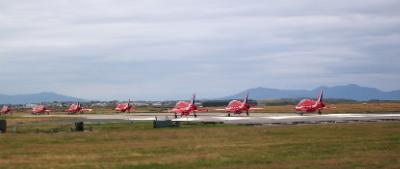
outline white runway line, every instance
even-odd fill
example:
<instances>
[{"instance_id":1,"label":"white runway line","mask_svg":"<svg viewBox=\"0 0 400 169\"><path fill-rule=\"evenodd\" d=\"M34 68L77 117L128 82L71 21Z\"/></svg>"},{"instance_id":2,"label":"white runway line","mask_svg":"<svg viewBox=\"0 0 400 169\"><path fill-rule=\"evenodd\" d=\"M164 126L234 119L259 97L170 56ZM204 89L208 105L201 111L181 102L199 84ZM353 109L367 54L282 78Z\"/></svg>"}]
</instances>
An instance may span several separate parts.
<instances>
[{"instance_id":1,"label":"white runway line","mask_svg":"<svg viewBox=\"0 0 400 169\"><path fill-rule=\"evenodd\" d=\"M371 114L371 116L377 116L390 117L400 117L400 114Z\"/></svg>"},{"instance_id":2,"label":"white runway line","mask_svg":"<svg viewBox=\"0 0 400 169\"><path fill-rule=\"evenodd\" d=\"M181 118L171 119L173 121L203 121L203 120L199 118L187 117L179 117Z\"/></svg>"},{"instance_id":3,"label":"white runway line","mask_svg":"<svg viewBox=\"0 0 400 169\"><path fill-rule=\"evenodd\" d=\"M322 117L337 117L341 118L340 117L344 118L351 117L367 117L367 116L360 114L329 114L327 115L319 115Z\"/></svg>"},{"instance_id":4,"label":"white runway line","mask_svg":"<svg viewBox=\"0 0 400 169\"><path fill-rule=\"evenodd\" d=\"M250 117L214 117L214 119L216 119L224 121L241 120L247 120L252 118Z\"/></svg>"},{"instance_id":5,"label":"white runway line","mask_svg":"<svg viewBox=\"0 0 400 169\"><path fill-rule=\"evenodd\" d=\"M337 117L400 117L400 114L328 114L326 115L320 115L322 116L326 116L330 117L328 116Z\"/></svg>"},{"instance_id":6,"label":"white runway line","mask_svg":"<svg viewBox=\"0 0 400 169\"><path fill-rule=\"evenodd\" d=\"M262 117L260 118L271 119L276 119L274 120L285 119L296 118L300 118L313 117L311 116L271 116L269 117Z\"/></svg>"},{"instance_id":7,"label":"white runway line","mask_svg":"<svg viewBox=\"0 0 400 169\"><path fill-rule=\"evenodd\" d=\"M153 117L143 118L139 118L133 117L135 118L128 118L128 120L133 121L152 121L156 119Z\"/></svg>"}]
</instances>

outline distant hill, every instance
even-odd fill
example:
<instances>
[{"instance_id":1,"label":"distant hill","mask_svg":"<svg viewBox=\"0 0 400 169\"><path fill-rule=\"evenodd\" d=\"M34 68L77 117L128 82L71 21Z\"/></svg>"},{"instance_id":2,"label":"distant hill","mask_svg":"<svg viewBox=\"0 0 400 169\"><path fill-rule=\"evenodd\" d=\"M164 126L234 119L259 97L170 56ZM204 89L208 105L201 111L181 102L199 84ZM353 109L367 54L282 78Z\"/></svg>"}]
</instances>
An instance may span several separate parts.
<instances>
[{"instance_id":1,"label":"distant hill","mask_svg":"<svg viewBox=\"0 0 400 169\"><path fill-rule=\"evenodd\" d=\"M20 104L33 103L48 102L61 101L59 102L72 101L85 101L85 100L74 97L66 96L60 94L48 92L43 92L39 93L31 94L11 95L6 95L0 94L0 104Z\"/></svg>"},{"instance_id":2,"label":"distant hill","mask_svg":"<svg viewBox=\"0 0 400 169\"><path fill-rule=\"evenodd\" d=\"M400 90L385 92L375 88L365 87L353 84L348 85L338 86L329 87L323 86L316 88L312 90L286 90L267 88L260 87L256 88L252 88L230 96L221 98L222 99L235 99L242 98L246 92L250 92L250 99L260 99L283 98L315 98L323 88L326 98L349 99L361 101L368 100L400 100Z\"/></svg>"}]
</instances>

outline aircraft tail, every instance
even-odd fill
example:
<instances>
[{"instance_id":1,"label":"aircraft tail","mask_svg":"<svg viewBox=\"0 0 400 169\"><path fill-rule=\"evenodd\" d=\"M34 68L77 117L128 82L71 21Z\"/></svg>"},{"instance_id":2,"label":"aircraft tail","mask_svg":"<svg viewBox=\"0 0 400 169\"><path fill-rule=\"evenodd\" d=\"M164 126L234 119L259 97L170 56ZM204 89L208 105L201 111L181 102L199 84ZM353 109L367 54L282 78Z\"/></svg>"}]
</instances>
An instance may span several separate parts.
<instances>
[{"instance_id":1,"label":"aircraft tail","mask_svg":"<svg viewBox=\"0 0 400 169\"><path fill-rule=\"evenodd\" d=\"M196 94L193 94L192 99L190 103L191 104L195 104L195 100Z\"/></svg>"},{"instance_id":2,"label":"aircraft tail","mask_svg":"<svg viewBox=\"0 0 400 169\"><path fill-rule=\"evenodd\" d=\"M319 103L323 102L323 90L321 90L321 92L318 98L317 102Z\"/></svg>"},{"instance_id":3,"label":"aircraft tail","mask_svg":"<svg viewBox=\"0 0 400 169\"><path fill-rule=\"evenodd\" d=\"M247 92L244 99L243 103L246 104L248 103L248 100L249 92Z\"/></svg>"}]
</instances>

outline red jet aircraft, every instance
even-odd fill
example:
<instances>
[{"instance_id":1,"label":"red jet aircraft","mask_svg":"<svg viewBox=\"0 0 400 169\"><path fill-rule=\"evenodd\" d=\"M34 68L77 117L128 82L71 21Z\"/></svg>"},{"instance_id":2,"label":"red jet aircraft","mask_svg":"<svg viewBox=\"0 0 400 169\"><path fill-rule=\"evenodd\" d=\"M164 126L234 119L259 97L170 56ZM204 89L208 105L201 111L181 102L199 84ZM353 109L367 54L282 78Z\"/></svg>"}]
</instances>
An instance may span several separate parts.
<instances>
[{"instance_id":1,"label":"red jet aircraft","mask_svg":"<svg viewBox=\"0 0 400 169\"><path fill-rule=\"evenodd\" d=\"M296 112L301 115L302 115L305 113L312 113L318 111L318 114L321 114L321 110L325 108L325 105L323 101L323 91L321 91L320 95L319 95L317 100L316 101L309 99L305 99L301 100L295 108Z\"/></svg>"},{"instance_id":2,"label":"red jet aircraft","mask_svg":"<svg viewBox=\"0 0 400 169\"><path fill-rule=\"evenodd\" d=\"M71 104L70 107L65 111L69 113L67 114L72 114L83 113L89 111L89 112L93 110L91 109L84 109L82 108L80 103L78 102L75 104Z\"/></svg>"},{"instance_id":3,"label":"red jet aircraft","mask_svg":"<svg viewBox=\"0 0 400 169\"><path fill-rule=\"evenodd\" d=\"M248 92L244 98L243 102L237 100L233 100L229 102L228 106L223 109L215 109L217 110L221 110L227 112L228 112L228 116L231 116L231 113L236 114L240 114L244 112L246 112L246 115L249 116L249 111L254 110L259 110L264 108L251 108L252 105L248 104L248 97L249 93Z\"/></svg>"},{"instance_id":4,"label":"red jet aircraft","mask_svg":"<svg viewBox=\"0 0 400 169\"><path fill-rule=\"evenodd\" d=\"M115 109L116 111L121 112L126 112L130 113L130 112L133 107L130 103L131 102L130 98L127 103L123 103L117 104L116 108Z\"/></svg>"},{"instance_id":5,"label":"red jet aircraft","mask_svg":"<svg viewBox=\"0 0 400 169\"><path fill-rule=\"evenodd\" d=\"M167 111L169 112L173 112L175 116L175 118L177 118L177 114L180 113L181 117L184 116L189 116L192 111L194 115L194 117L198 117L197 116L196 112L206 112L209 110L205 109L198 109L196 105L195 104L195 99L196 95L194 93L192 99L190 102L180 101L176 103L175 107L171 110Z\"/></svg>"},{"instance_id":6,"label":"red jet aircraft","mask_svg":"<svg viewBox=\"0 0 400 169\"><path fill-rule=\"evenodd\" d=\"M47 109L44 105L43 103L39 105L35 105L37 106L33 107L32 112L32 114L44 114L47 113L48 115L51 110Z\"/></svg>"},{"instance_id":7,"label":"red jet aircraft","mask_svg":"<svg viewBox=\"0 0 400 169\"><path fill-rule=\"evenodd\" d=\"M11 110L9 106L5 105L4 105L1 110L0 113L0 115L5 114L9 114L7 113L11 112Z\"/></svg>"}]
</instances>

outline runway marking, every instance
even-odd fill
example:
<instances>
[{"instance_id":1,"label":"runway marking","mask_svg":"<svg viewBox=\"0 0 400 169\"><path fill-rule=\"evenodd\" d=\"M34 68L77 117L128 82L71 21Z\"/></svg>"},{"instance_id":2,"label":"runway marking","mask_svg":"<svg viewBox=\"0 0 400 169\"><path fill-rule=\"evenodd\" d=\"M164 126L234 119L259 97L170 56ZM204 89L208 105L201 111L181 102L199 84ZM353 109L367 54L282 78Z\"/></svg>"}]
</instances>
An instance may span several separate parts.
<instances>
[{"instance_id":1,"label":"runway marking","mask_svg":"<svg viewBox=\"0 0 400 169\"><path fill-rule=\"evenodd\" d=\"M392 117L400 117L400 114L374 114L371 116L379 116Z\"/></svg>"},{"instance_id":2,"label":"runway marking","mask_svg":"<svg viewBox=\"0 0 400 169\"><path fill-rule=\"evenodd\" d=\"M247 120L252 118L250 117L215 117L213 118L226 121L239 120Z\"/></svg>"},{"instance_id":3,"label":"runway marking","mask_svg":"<svg viewBox=\"0 0 400 169\"><path fill-rule=\"evenodd\" d=\"M202 120L198 118L186 117L180 117L182 118L170 119L173 121L202 121Z\"/></svg>"},{"instance_id":4,"label":"runway marking","mask_svg":"<svg viewBox=\"0 0 400 169\"><path fill-rule=\"evenodd\" d=\"M272 119L276 119L277 120L282 119L297 118L304 118L307 116L273 116L269 117L262 117L260 118Z\"/></svg>"},{"instance_id":5,"label":"runway marking","mask_svg":"<svg viewBox=\"0 0 400 169\"><path fill-rule=\"evenodd\" d=\"M153 117L149 117L147 118L128 118L128 120L133 121L152 121L156 119Z\"/></svg>"},{"instance_id":6,"label":"runway marking","mask_svg":"<svg viewBox=\"0 0 400 169\"><path fill-rule=\"evenodd\" d=\"M367 116L359 114L330 114L328 115L319 115L322 117L337 117L341 118L340 117L344 118L351 117L367 117Z\"/></svg>"}]
</instances>

